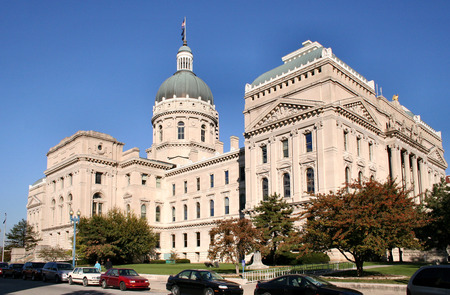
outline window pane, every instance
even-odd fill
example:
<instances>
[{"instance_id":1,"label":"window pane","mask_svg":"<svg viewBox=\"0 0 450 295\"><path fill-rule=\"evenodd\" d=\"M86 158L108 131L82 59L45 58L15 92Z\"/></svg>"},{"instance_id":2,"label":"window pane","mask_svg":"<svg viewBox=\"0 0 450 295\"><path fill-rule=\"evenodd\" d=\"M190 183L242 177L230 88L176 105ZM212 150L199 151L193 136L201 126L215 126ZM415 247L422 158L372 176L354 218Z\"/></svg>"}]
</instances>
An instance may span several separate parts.
<instances>
[{"instance_id":1,"label":"window pane","mask_svg":"<svg viewBox=\"0 0 450 295\"><path fill-rule=\"evenodd\" d=\"M312 168L308 168L307 171L307 192L310 193L314 193L315 190L314 185L315 187L314 180L314 170Z\"/></svg>"},{"instance_id":2,"label":"window pane","mask_svg":"<svg viewBox=\"0 0 450 295\"><path fill-rule=\"evenodd\" d=\"M290 197L290 177L288 173L285 173L283 176L283 181L284 193L284 197L286 198Z\"/></svg>"},{"instance_id":3,"label":"window pane","mask_svg":"<svg viewBox=\"0 0 450 295\"><path fill-rule=\"evenodd\" d=\"M311 152L313 151L312 134L313 133L309 132L305 134L306 150L306 152Z\"/></svg>"}]
</instances>

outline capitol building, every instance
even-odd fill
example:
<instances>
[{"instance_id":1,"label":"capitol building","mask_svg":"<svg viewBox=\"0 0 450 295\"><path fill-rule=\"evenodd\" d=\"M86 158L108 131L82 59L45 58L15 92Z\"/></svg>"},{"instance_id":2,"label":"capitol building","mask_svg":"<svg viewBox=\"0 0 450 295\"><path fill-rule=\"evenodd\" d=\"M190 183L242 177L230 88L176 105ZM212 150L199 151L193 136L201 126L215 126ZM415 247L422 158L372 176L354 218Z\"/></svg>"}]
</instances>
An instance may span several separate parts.
<instances>
[{"instance_id":1,"label":"capitol building","mask_svg":"<svg viewBox=\"0 0 450 295\"><path fill-rule=\"evenodd\" d=\"M219 113L215 106L213 93L207 84L194 73L194 53L185 41L178 51L175 73L163 82L155 96L152 119L153 137L152 145L145 150L147 156L143 159L138 148L123 150L124 144L111 135L93 131L80 131L63 139L48 150L45 177L30 185L27 206L27 219L41 237L40 246L51 245L71 249L73 233L69 212L79 210L86 217L104 213L116 207L128 213L132 212L145 219L159 238L157 252L160 259L168 259L172 251L194 263L206 261L210 242L209 232L218 220L247 217L253 213L253 209L269 194L278 193L297 210L315 193L324 193L341 188L346 181L373 178L382 182L390 176L410 190L420 203L423 193L444 177L447 166L444 156L441 133L435 130L401 104L398 96L389 99L377 94L374 81L369 81L335 55L332 50L310 40L303 42L302 47L282 57L281 65L261 75L245 87L245 107L243 113L245 120L244 142L240 144L238 136L230 136L230 150L224 151L224 143L220 140ZM225 123L233 118L221 118Z\"/></svg>"}]
</instances>

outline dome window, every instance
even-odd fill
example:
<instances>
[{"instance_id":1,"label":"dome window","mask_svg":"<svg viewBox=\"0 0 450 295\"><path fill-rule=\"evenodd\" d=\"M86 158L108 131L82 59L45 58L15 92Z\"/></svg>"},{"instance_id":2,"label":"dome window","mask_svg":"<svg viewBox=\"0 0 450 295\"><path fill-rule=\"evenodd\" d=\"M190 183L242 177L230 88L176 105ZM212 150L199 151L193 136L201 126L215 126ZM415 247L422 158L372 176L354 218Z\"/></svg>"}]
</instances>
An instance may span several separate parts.
<instances>
[{"instance_id":1,"label":"dome window","mask_svg":"<svg viewBox=\"0 0 450 295\"><path fill-rule=\"evenodd\" d=\"M185 129L184 125L185 126L184 122L180 122L182 121L178 122L178 139L179 139L183 140L185 135L184 132L185 134Z\"/></svg>"}]
</instances>

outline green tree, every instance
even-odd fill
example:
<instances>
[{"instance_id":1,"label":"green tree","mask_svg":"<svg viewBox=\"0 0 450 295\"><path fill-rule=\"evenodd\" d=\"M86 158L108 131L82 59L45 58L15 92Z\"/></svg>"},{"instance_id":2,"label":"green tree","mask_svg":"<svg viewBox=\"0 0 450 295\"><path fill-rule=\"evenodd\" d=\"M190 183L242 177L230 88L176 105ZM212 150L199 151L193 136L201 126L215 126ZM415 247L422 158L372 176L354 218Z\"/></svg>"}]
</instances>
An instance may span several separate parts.
<instances>
[{"instance_id":1,"label":"green tree","mask_svg":"<svg viewBox=\"0 0 450 295\"><path fill-rule=\"evenodd\" d=\"M239 268L240 260L244 258L248 254L255 250L259 242L260 233L252 224L250 220L243 218L245 219L228 219L219 221L215 227L210 232L212 239L212 243L210 244L208 258L215 261L217 258L222 259L235 265L236 273L239 274Z\"/></svg>"},{"instance_id":2,"label":"green tree","mask_svg":"<svg viewBox=\"0 0 450 295\"><path fill-rule=\"evenodd\" d=\"M26 219L21 219L18 223L14 225L10 232L5 235L7 239L5 248L24 248L27 250L34 249L38 243L41 239L37 237L39 236L34 230L33 226L27 223Z\"/></svg>"},{"instance_id":3,"label":"green tree","mask_svg":"<svg viewBox=\"0 0 450 295\"><path fill-rule=\"evenodd\" d=\"M82 217L78 226L77 239L77 245L78 253L87 260L92 263L98 260L106 260L108 257L116 263L129 263L141 260L152 251L156 244L156 236L153 232L145 219L139 218L133 213L126 215L118 209L114 208L105 215L96 215L90 218Z\"/></svg>"},{"instance_id":4,"label":"green tree","mask_svg":"<svg viewBox=\"0 0 450 295\"><path fill-rule=\"evenodd\" d=\"M48 261L66 260L70 258L72 253L71 250L66 250L59 246L54 246L56 247L46 247L42 249L39 251L39 255L43 260Z\"/></svg>"},{"instance_id":5,"label":"green tree","mask_svg":"<svg viewBox=\"0 0 450 295\"><path fill-rule=\"evenodd\" d=\"M372 180L361 184L357 181L341 189L335 193L319 194L305 205L307 221L303 229L302 242L311 249L321 251L337 248L348 260L356 264L358 277L363 274L363 263L375 254L381 256L385 254L386 250L395 247L407 247L412 248L421 247L415 236L414 229L422 226L425 222L415 204L412 197L408 197L407 192L397 186L393 181L389 180L385 183L380 183Z\"/></svg>"},{"instance_id":6,"label":"green tree","mask_svg":"<svg viewBox=\"0 0 450 295\"><path fill-rule=\"evenodd\" d=\"M424 212L430 221L426 226L418 230L418 234L423 241L425 242L428 249L436 248L441 250L446 248L450 243L450 188L445 181L445 179L441 179L441 182L434 185L432 191L427 193L424 202Z\"/></svg>"},{"instance_id":7,"label":"green tree","mask_svg":"<svg viewBox=\"0 0 450 295\"><path fill-rule=\"evenodd\" d=\"M253 222L257 228L261 230L262 234L262 246L263 244L262 252L270 263L276 264L278 255L285 251L290 241L296 234L294 227L294 221L297 219L292 216L293 208L283 200L281 196L277 194L267 196L267 200L263 200L255 209L256 214L253 218Z\"/></svg>"}]
</instances>

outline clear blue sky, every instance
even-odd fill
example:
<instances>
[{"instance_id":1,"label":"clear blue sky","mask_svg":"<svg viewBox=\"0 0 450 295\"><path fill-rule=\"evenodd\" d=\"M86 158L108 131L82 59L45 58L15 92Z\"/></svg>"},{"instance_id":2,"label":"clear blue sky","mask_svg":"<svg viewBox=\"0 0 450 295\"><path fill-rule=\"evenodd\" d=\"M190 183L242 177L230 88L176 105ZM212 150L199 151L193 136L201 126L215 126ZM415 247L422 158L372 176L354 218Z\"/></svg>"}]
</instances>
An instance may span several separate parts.
<instances>
[{"instance_id":1,"label":"clear blue sky","mask_svg":"<svg viewBox=\"0 0 450 295\"><path fill-rule=\"evenodd\" d=\"M221 139L229 150L229 136L238 135L242 146L244 96L244 86L263 73L281 64L281 57L301 47L302 42L309 39L331 48L336 55L369 80L375 80L387 99L398 93L400 102L438 131L442 131L445 149L450 152L449 110L450 56L450 1L261 1L115 1L111 0L81 1L6 1L0 1L0 153L2 157L0 173L0 223L8 212L8 229L26 215L27 187L42 176L46 166L46 154L50 148L79 130L93 130L109 134L126 144L125 149L139 147L142 154L152 143L151 118L155 95L161 83L176 71L176 52L181 45L180 27L183 17L187 16L188 44L194 52L194 70L211 88L220 117Z\"/></svg>"}]
</instances>

